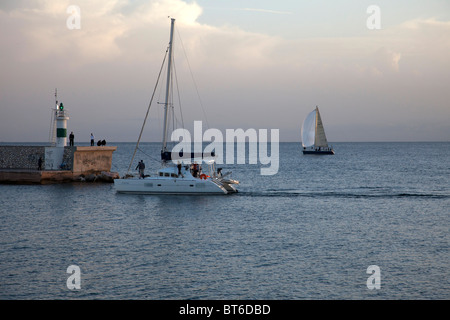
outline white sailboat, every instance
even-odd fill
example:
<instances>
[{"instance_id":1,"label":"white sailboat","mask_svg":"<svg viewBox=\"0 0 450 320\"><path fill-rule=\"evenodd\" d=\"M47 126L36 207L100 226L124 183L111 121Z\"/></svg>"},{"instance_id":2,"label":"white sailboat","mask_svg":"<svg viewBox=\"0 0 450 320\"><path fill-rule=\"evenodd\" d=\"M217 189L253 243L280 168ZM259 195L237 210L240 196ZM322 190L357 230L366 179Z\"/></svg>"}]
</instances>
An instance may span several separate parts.
<instances>
[{"instance_id":1,"label":"white sailboat","mask_svg":"<svg viewBox=\"0 0 450 320\"><path fill-rule=\"evenodd\" d=\"M116 191L120 193L143 194L229 194L238 192L235 185L240 183L234 179L225 179L230 173L222 175L220 167L216 172L214 159L205 160L202 155L197 159L191 158L192 164L182 164L179 162L176 164L172 162L172 154L167 147L169 102L171 86L171 75L173 38L175 19L171 18L170 40L168 48L168 57L166 93L165 98L163 140L161 154L162 168L153 176L136 177L128 175L122 178L113 180ZM201 171L202 164L206 165L208 169Z\"/></svg>"},{"instance_id":2,"label":"white sailboat","mask_svg":"<svg viewBox=\"0 0 450 320\"><path fill-rule=\"evenodd\" d=\"M318 107L316 106L314 110L308 114L303 123L301 132L302 138L303 154L334 154L334 151L332 147L328 145L328 144L320 114Z\"/></svg>"}]
</instances>

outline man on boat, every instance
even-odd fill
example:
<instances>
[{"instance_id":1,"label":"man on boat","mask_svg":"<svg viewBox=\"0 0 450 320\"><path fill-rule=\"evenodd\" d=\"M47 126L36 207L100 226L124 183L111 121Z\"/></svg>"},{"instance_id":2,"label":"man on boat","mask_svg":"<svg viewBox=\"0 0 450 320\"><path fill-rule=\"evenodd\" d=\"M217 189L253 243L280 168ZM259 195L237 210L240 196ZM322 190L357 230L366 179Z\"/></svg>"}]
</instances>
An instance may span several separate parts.
<instances>
[{"instance_id":1,"label":"man on boat","mask_svg":"<svg viewBox=\"0 0 450 320\"><path fill-rule=\"evenodd\" d=\"M139 172L140 178L144 178L144 175L145 165L142 159L138 164L136 168L136 170L139 169Z\"/></svg>"},{"instance_id":2,"label":"man on boat","mask_svg":"<svg viewBox=\"0 0 450 320\"><path fill-rule=\"evenodd\" d=\"M177 167L178 169L178 177L181 176L184 178L184 175L183 175L181 170L182 166L180 162L178 161Z\"/></svg>"},{"instance_id":3,"label":"man on boat","mask_svg":"<svg viewBox=\"0 0 450 320\"><path fill-rule=\"evenodd\" d=\"M198 164L195 162L194 161L193 168L193 176L196 177L197 177L199 170Z\"/></svg>"}]
</instances>

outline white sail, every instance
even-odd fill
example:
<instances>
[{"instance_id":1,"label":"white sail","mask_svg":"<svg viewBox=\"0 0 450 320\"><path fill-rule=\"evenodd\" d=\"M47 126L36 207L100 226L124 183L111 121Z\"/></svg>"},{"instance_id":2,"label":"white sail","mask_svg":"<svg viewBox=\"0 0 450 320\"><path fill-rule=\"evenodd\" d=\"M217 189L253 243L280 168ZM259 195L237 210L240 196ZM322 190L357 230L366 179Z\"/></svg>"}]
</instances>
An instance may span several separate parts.
<instances>
[{"instance_id":1,"label":"white sail","mask_svg":"<svg viewBox=\"0 0 450 320\"><path fill-rule=\"evenodd\" d=\"M327 148L328 146L327 140L322 122L319 111L318 107L316 107L316 117L315 134L315 138L314 143L315 147L320 147Z\"/></svg>"},{"instance_id":2,"label":"white sail","mask_svg":"<svg viewBox=\"0 0 450 320\"><path fill-rule=\"evenodd\" d=\"M315 110L310 113L309 114L305 119L302 126L302 143L303 147L309 147L314 145L315 141L316 114L316 110Z\"/></svg>"}]
</instances>

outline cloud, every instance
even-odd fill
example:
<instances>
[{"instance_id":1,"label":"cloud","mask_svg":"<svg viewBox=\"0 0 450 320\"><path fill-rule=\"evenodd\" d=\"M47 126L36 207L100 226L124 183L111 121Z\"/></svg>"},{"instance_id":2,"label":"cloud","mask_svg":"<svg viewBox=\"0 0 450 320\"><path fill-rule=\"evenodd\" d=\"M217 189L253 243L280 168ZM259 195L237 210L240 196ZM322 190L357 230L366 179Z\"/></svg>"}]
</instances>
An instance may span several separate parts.
<instances>
[{"instance_id":1,"label":"cloud","mask_svg":"<svg viewBox=\"0 0 450 320\"><path fill-rule=\"evenodd\" d=\"M33 0L26 3L9 1L2 3L0 7L2 19L14 25L16 37L26 44L23 51L16 52L18 48L13 48L14 55L19 54L23 59L38 60L50 56L65 57L77 66L81 63L91 63L95 61L109 59L117 59L127 48L118 46L119 41L145 28L149 34L155 29L167 26L168 16L173 16L177 18L177 23L184 25L195 25L198 17L203 10L195 3L189 4L180 0L140 1L108 0L90 1L78 0L76 6L80 8L80 29L70 31L67 27L66 22L70 17L66 10L71 5L71 1L55 1Z\"/></svg>"},{"instance_id":2,"label":"cloud","mask_svg":"<svg viewBox=\"0 0 450 320\"><path fill-rule=\"evenodd\" d=\"M249 11L254 12L258 12L274 14L288 15L292 14L292 12L284 11L280 11L264 9L252 8L244 8L240 9L234 9L236 10Z\"/></svg>"},{"instance_id":3,"label":"cloud","mask_svg":"<svg viewBox=\"0 0 450 320\"><path fill-rule=\"evenodd\" d=\"M307 69L318 68L325 71L334 68L352 68L356 70L366 70L373 75L400 71L400 62L427 49L426 55L443 51L435 48L449 48L448 41L443 34L449 35L449 22L441 22L433 20L411 20L390 30L374 31L365 38L325 38L289 40L267 35L247 32L235 27L224 26L219 28L201 24L197 21L203 11L199 5L180 0L130 1L120 0L76 1L81 10L81 30L67 30L66 21L69 16L66 11L71 1L53 1L35 0L28 2L27 8L22 1L3 1L0 13L7 22L14 25L16 37L21 38L19 47L10 48L11 54L20 58L35 61L51 57L67 66L73 65L75 67L100 61L141 58L167 36L168 16L175 17L182 30L183 43L193 54L193 64L202 65L205 60L217 66L225 63L242 69L263 68L276 64L283 66L288 61L293 66L303 65ZM281 14L288 14L289 12L252 8L245 8L244 10ZM427 41L430 45L425 48L419 47L419 41ZM418 53L411 53L412 49L417 49ZM431 43L438 39L440 33L439 42Z\"/></svg>"},{"instance_id":4,"label":"cloud","mask_svg":"<svg viewBox=\"0 0 450 320\"><path fill-rule=\"evenodd\" d=\"M93 127L101 127L108 132L108 139L133 140L140 125L139 116L145 114L151 92L168 41L170 21L167 16L176 18L177 29L175 43L178 80L182 86L190 81L189 76L183 79L181 70L192 69L212 126L253 128L280 128L284 140L283 132L297 132L304 113L317 104L323 106L328 126L344 132L349 129L349 114L354 122L374 126L384 122L388 112L395 117L392 121L407 121L423 118L432 108L437 119L449 119L446 101L450 101L449 91L442 86L449 81L450 23L433 20L413 20L382 30L372 30L358 37L288 38L246 31L230 25L219 27L198 23L203 10L197 3L178 0L131 1L123 0L76 1L81 11L81 30L69 30L65 24L69 15L65 9L75 2L34 0L30 1L5 1L0 4L0 19L4 32L0 34L0 42L4 45L0 54L0 66L5 76L0 79L0 95L1 113L0 137L15 137L14 127L7 127L2 122L21 123L25 109L29 117L42 125L45 139L47 118L42 115L42 109L52 104L52 92L57 86L68 108L73 110L70 122L79 131L91 131ZM190 107L198 105L198 100L188 96L189 102L183 104ZM185 114L185 122L195 120L196 114ZM183 62L185 52L189 63Z\"/></svg>"},{"instance_id":5,"label":"cloud","mask_svg":"<svg viewBox=\"0 0 450 320\"><path fill-rule=\"evenodd\" d=\"M368 62L365 68L361 69L365 71L365 75L370 74L378 77L389 76L391 73L400 71L400 67L399 63L401 58L401 53L392 51L392 50L385 47L381 47L372 54L372 61L368 60Z\"/></svg>"}]
</instances>

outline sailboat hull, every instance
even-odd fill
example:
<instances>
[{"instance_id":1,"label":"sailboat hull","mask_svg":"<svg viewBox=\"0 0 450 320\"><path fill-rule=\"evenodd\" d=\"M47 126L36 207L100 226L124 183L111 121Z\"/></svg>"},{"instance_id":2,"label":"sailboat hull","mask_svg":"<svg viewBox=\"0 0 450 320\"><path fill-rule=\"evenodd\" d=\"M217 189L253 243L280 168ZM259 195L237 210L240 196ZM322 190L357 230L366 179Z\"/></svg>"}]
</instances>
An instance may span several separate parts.
<instances>
[{"instance_id":1,"label":"sailboat hull","mask_svg":"<svg viewBox=\"0 0 450 320\"><path fill-rule=\"evenodd\" d=\"M324 155L333 155L335 154L333 150L303 150L303 154L307 154Z\"/></svg>"}]
</instances>

